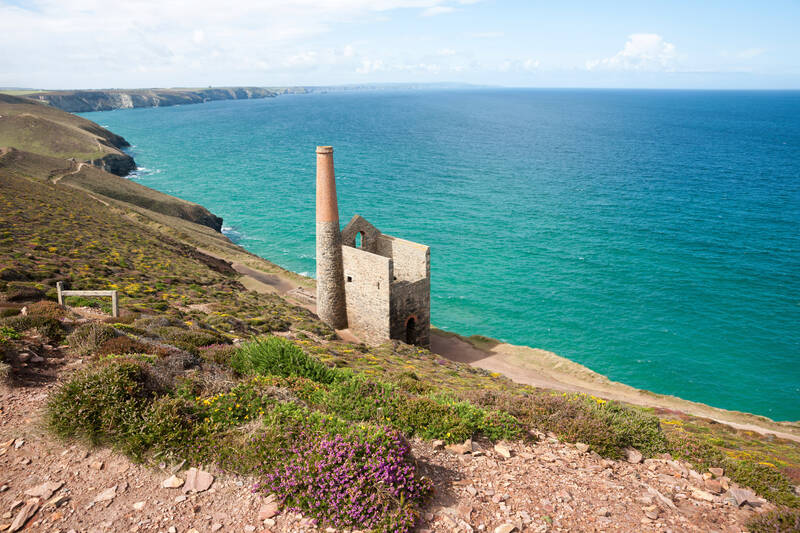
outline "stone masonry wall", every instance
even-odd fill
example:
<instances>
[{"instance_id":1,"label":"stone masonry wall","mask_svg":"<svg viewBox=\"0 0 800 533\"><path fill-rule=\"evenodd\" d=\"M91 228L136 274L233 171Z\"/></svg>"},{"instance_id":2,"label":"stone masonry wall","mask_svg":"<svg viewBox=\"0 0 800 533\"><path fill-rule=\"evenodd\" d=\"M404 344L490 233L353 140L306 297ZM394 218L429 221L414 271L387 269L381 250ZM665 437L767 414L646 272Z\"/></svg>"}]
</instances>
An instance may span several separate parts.
<instances>
[{"instance_id":1,"label":"stone masonry wall","mask_svg":"<svg viewBox=\"0 0 800 533\"><path fill-rule=\"evenodd\" d=\"M336 329L342 329L347 327L347 317L345 305L345 294L343 278L343 270L341 238L338 221L334 222L318 222L316 224L317 296L317 313L322 320Z\"/></svg>"},{"instance_id":2,"label":"stone masonry wall","mask_svg":"<svg viewBox=\"0 0 800 533\"><path fill-rule=\"evenodd\" d=\"M416 338L413 343L424 347L430 347L430 279L426 278L413 282L397 281L392 284L390 310L390 338L397 339L407 342L406 333L406 325L409 318L413 316L415 321L415 332Z\"/></svg>"},{"instance_id":3,"label":"stone masonry wall","mask_svg":"<svg viewBox=\"0 0 800 533\"><path fill-rule=\"evenodd\" d=\"M342 243L347 246L356 247L356 235L362 232L362 244L361 249L372 253L376 253L385 257L392 257L389 255L378 253L378 242L381 236L381 232L360 215L355 215L342 231Z\"/></svg>"},{"instance_id":4,"label":"stone masonry wall","mask_svg":"<svg viewBox=\"0 0 800 533\"><path fill-rule=\"evenodd\" d=\"M375 343L385 342L390 336L390 282L392 278L392 261L388 258L348 246L342 246L348 324L350 328L366 342Z\"/></svg>"},{"instance_id":5,"label":"stone masonry wall","mask_svg":"<svg viewBox=\"0 0 800 533\"><path fill-rule=\"evenodd\" d=\"M429 247L424 245L383 234L378 238L376 253L393 259L394 275L398 281L408 281L413 282L430 276L429 257Z\"/></svg>"}]
</instances>

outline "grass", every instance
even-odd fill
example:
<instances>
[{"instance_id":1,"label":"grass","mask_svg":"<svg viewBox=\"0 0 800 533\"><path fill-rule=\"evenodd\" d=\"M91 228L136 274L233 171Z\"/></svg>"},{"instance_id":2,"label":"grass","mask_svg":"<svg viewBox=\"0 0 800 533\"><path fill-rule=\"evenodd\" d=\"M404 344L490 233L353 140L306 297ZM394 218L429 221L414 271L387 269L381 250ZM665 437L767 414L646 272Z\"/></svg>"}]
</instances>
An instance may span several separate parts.
<instances>
[{"instance_id":1,"label":"grass","mask_svg":"<svg viewBox=\"0 0 800 533\"><path fill-rule=\"evenodd\" d=\"M85 119L33 101L5 93L0 94L0 147L12 147L46 156L62 158L74 157L81 160L94 160L110 154L119 156L123 155L119 148L124 145L120 142L121 138Z\"/></svg>"},{"instance_id":2,"label":"grass","mask_svg":"<svg viewBox=\"0 0 800 533\"><path fill-rule=\"evenodd\" d=\"M30 89L32 90L0 90L0 94L4 94L12 96L23 96L38 93L46 91L42 90Z\"/></svg>"},{"instance_id":3,"label":"grass","mask_svg":"<svg viewBox=\"0 0 800 533\"><path fill-rule=\"evenodd\" d=\"M29 315L0 318L3 340L39 332L55 342L64 339L91 362L52 396L47 411L54 433L113 447L141 461L154 461L155 456L218 464L232 472L257 475L268 488L275 475L298 481L280 495L286 505L333 517L331 524L353 524L351 511L319 507L309 499L320 491L321 476L301 484L310 461L332 461L325 448L335 442L352 453L352 477L360 483L359 503L376 494L393 525L374 520L361 523L374 529L407 528L424 498L424 481L409 473L417 485L402 504L386 495L363 450L378 449L384 465L410 466L403 439L412 436L456 442L479 434L493 440L523 438L529 431L551 433L568 442L583 441L603 456L619 458L624 447L633 446L649 456L668 451L698 467L723 466L727 474L776 503L797 506L790 484L800 482L800 445L752 434L693 417L639 408L585 395L556 393L516 384L502 376L443 359L423 348L391 343L371 347L334 340L334 332L309 312L273 294L258 294L244 288L232 268L195 249L197 245L253 266L263 264L207 227L147 209L157 204L134 204L102 195L107 206L90 196L92 176L77 174L72 188L47 182L57 163L48 158L17 153L0 157L0 291L28 305ZM50 301L31 304L31 300L52 299L57 280L74 289L117 289L123 316L110 323L74 327L60 322L67 311ZM477 336L470 341L479 346L490 346L491 341ZM122 188L119 195L134 194Z\"/></svg>"}]
</instances>

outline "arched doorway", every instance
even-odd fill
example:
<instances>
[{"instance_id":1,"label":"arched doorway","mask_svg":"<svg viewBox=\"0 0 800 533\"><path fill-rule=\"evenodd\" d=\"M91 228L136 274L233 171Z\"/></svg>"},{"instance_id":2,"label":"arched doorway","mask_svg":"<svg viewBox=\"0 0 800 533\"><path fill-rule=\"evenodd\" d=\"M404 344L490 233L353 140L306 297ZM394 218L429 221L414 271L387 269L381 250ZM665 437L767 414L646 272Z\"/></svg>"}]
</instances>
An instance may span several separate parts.
<instances>
[{"instance_id":1,"label":"arched doorway","mask_svg":"<svg viewBox=\"0 0 800 533\"><path fill-rule=\"evenodd\" d=\"M406 321L405 342L408 344L416 344L417 340L416 324L416 320L414 316L410 316Z\"/></svg>"}]
</instances>

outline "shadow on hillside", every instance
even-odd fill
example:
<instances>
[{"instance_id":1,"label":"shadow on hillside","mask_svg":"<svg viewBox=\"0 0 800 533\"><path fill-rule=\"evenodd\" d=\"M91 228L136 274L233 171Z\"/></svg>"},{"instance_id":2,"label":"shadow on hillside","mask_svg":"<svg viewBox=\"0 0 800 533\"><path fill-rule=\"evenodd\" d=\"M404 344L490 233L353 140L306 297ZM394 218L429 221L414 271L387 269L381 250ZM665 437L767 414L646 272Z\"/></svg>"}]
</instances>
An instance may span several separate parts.
<instances>
[{"instance_id":1,"label":"shadow on hillside","mask_svg":"<svg viewBox=\"0 0 800 533\"><path fill-rule=\"evenodd\" d=\"M449 507L453 505L457 502L458 498L454 490L454 484L464 479L462 474L458 471L435 464L429 462L424 459L420 458L417 463L418 473L431 479L434 483L434 488L433 497L428 506L438 506Z\"/></svg>"},{"instance_id":2,"label":"shadow on hillside","mask_svg":"<svg viewBox=\"0 0 800 533\"><path fill-rule=\"evenodd\" d=\"M431 331L431 352L442 356L450 360L467 364L472 364L476 362L493 356L491 349L500 343L491 339L477 336L472 340L477 343L479 347L458 336L439 331Z\"/></svg>"},{"instance_id":3,"label":"shadow on hillside","mask_svg":"<svg viewBox=\"0 0 800 533\"><path fill-rule=\"evenodd\" d=\"M8 374L4 381L6 386L13 388L31 388L42 387L54 382L57 380L58 370L62 363L62 355L54 352L45 354L42 361L32 362L28 358L28 361L21 361L20 353L16 353L8 355L6 360L10 365Z\"/></svg>"}]
</instances>

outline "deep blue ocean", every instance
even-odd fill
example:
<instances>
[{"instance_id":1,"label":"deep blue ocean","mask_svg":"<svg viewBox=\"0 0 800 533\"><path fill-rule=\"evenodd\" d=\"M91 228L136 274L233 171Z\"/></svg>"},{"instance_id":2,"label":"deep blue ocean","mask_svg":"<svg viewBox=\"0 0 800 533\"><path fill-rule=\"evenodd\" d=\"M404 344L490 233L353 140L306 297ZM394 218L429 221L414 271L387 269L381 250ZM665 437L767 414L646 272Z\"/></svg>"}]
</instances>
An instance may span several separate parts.
<instances>
[{"instance_id":1,"label":"deep blue ocean","mask_svg":"<svg viewBox=\"0 0 800 533\"><path fill-rule=\"evenodd\" d=\"M145 185L201 204L225 219L226 231L247 249L293 271L314 275L315 146L333 144L342 224L357 212L387 233L432 246L432 315L435 326L463 334L481 334L554 352L626 384L726 408L757 413L779 420L800 420L800 92L629 91L605 90L479 90L423 92L342 92L83 114L131 141L131 152L142 169L132 178Z\"/></svg>"}]
</instances>

